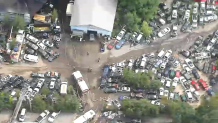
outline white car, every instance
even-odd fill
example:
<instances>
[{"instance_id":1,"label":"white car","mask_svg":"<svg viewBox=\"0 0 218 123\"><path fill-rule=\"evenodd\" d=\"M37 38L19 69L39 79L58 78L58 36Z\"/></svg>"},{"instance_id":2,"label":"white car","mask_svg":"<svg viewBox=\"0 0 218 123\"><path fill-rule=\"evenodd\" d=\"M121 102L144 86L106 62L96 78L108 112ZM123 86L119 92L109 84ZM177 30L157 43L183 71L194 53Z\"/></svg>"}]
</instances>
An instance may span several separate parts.
<instances>
[{"instance_id":1,"label":"white car","mask_svg":"<svg viewBox=\"0 0 218 123\"><path fill-rule=\"evenodd\" d=\"M24 60L37 63L38 61L38 56L27 54L24 55Z\"/></svg>"},{"instance_id":2,"label":"white car","mask_svg":"<svg viewBox=\"0 0 218 123\"><path fill-rule=\"evenodd\" d=\"M134 59L130 59L128 64L128 68L131 69L132 69L134 63Z\"/></svg>"},{"instance_id":3,"label":"white car","mask_svg":"<svg viewBox=\"0 0 218 123\"><path fill-rule=\"evenodd\" d=\"M198 16L196 15L192 15L192 22L197 23L198 19Z\"/></svg>"},{"instance_id":4,"label":"white car","mask_svg":"<svg viewBox=\"0 0 218 123\"><path fill-rule=\"evenodd\" d=\"M191 13L196 14L198 13L198 9L199 8L195 7L193 8L193 12Z\"/></svg>"},{"instance_id":5,"label":"white car","mask_svg":"<svg viewBox=\"0 0 218 123\"><path fill-rule=\"evenodd\" d=\"M164 62L160 65L160 69L165 69L166 65L166 62Z\"/></svg>"},{"instance_id":6,"label":"white car","mask_svg":"<svg viewBox=\"0 0 218 123\"><path fill-rule=\"evenodd\" d=\"M160 18L159 20L160 24L165 25L166 23L166 21L164 19Z\"/></svg>"},{"instance_id":7,"label":"white car","mask_svg":"<svg viewBox=\"0 0 218 123\"><path fill-rule=\"evenodd\" d=\"M113 100L112 102L117 108L121 108L121 105L119 101L117 100Z\"/></svg>"},{"instance_id":8,"label":"white car","mask_svg":"<svg viewBox=\"0 0 218 123\"><path fill-rule=\"evenodd\" d=\"M36 122L40 123L48 116L50 112L47 110L45 110L45 112L44 110L36 120Z\"/></svg>"},{"instance_id":9,"label":"white car","mask_svg":"<svg viewBox=\"0 0 218 123\"><path fill-rule=\"evenodd\" d=\"M178 76L177 78L176 76L173 80L172 86L175 88L178 84L179 80Z\"/></svg>"},{"instance_id":10,"label":"white car","mask_svg":"<svg viewBox=\"0 0 218 123\"><path fill-rule=\"evenodd\" d=\"M158 33L158 37L162 37L169 33L170 32L170 28L168 27L166 27L166 28L162 30Z\"/></svg>"},{"instance_id":11,"label":"white car","mask_svg":"<svg viewBox=\"0 0 218 123\"><path fill-rule=\"evenodd\" d=\"M119 91L124 92L130 92L131 91L130 87L121 87L120 86Z\"/></svg>"},{"instance_id":12,"label":"white car","mask_svg":"<svg viewBox=\"0 0 218 123\"><path fill-rule=\"evenodd\" d=\"M164 94L164 88L162 86L159 90L160 92L160 96L163 96Z\"/></svg>"},{"instance_id":13,"label":"white car","mask_svg":"<svg viewBox=\"0 0 218 123\"><path fill-rule=\"evenodd\" d=\"M174 93L171 92L169 96L169 99L172 100L174 99Z\"/></svg>"},{"instance_id":14,"label":"white car","mask_svg":"<svg viewBox=\"0 0 218 123\"><path fill-rule=\"evenodd\" d=\"M43 50L45 50L46 46L41 42L39 42L38 41L37 46Z\"/></svg>"},{"instance_id":15,"label":"white car","mask_svg":"<svg viewBox=\"0 0 218 123\"><path fill-rule=\"evenodd\" d=\"M118 35L116 36L116 40L120 41L123 37L126 31L125 29L122 29Z\"/></svg>"},{"instance_id":16,"label":"white car","mask_svg":"<svg viewBox=\"0 0 218 123\"><path fill-rule=\"evenodd\" d=\"M43 41L42 39L42 43L47 46L51 48L55 45L53 43L49 41L44 39Z\"/></svg>"},{"instance_id":17,"label":"white car","mask_svg":"<svg viewBox=\"0 0 218 123\"><path fill-rule=\"evenodd\" d=\"M168 97L169 93L169 90L164 90L164 96Z\"/></svg>"},{"instance_id":18,"label":"white car","mask_svg":"<svg viewBox=\"0 0 218 123\"><path fill-rule=\"evenodd\" d=\"M190 16L190 10L186 10L185 13L183 21L184 20L188 20Z\"/></svg>"},{"instance_id":19,"label":"white car","mask_svg":"<svg viewBox=\"0 0 218 123\"><path fill-rule=\"evenodd\" d=\"M172 55L172 50L167 50L166 53L163 58L164 58L165 61L169 59L168 58Z\"/></svg>"},{"instance_id":20,"label":"white car","mask_svg":"<svg viewBox=\"0 0 218 123\"><path fill-rule=\"evenodd\" d=\"M160 83L161 81L162 85L164 85L166 80L165 81L165 77L161 77Z\"/></svg>"},{"instance_id":21,"label":"white car","mask_svg":"<svg viewBox=\"0 0 218 123\"><path fill-rule=\"evenodd\" d=\"M173 64L176 69L180 64L180 62L179 61L175 61Z\"/></svg>"},{"instance_id":22,"label":"white car","mask_svg":"<svg viewBox=\"0 0 218 123\"><path fill-rule=\"evenodd\" d=\"M55 113L57 112L53 112L48 119L48 121L49 123L53 123L55 119L60 113L61 112Z\"/></svg>"},{"instance_id":23,"label":"white car","mask_svg":"<svg viewBox=\"0 0 218 123\"><path fill-rule=\"evenodd\" d=\"M180 79L180 83L183 83L187 81L182 75L179 79Z\"/></svg>"},{"instance_id":24,"label":"white car","mask_svg":"<svg viewBox=\"0 0 218 123\"><path fill-rule=\"evenodd\" d=\"M160 106L160 101L156 100L152 100L151 103L151 104L155 105Z\"/></svg>"},{"instance_id":25,"label":"white car","mask_svg":"<svg viewBox=\"0 0 218 123\"><path fill-rule=\"evenodd\" d=\"M52 78L49 86L49 89L54 89L56 80L55 78Z\"/></svg>"},{"instance_id":26,"label":"white car","mask_svg":"<svg viewBox=\"0 0 218 123\"><path fill-rule=\"evenodd\" d=\"M121 63L117 63L116 66L117 67L123 67L121 68L125 67L125 63L123 62L119 62Z\"/></svg>"},{"instance_id":27,"label":"white car","mask_svg":"<svg viewBox=\"0 0 218 123\"><path fill-rule=\"evenodd\" d=\"M173 19L177 19L177 10L173 10L172 13L172 17Z\"/></svg>"},{"instance_id":28,"label":"white car","mask_svg":"<svg viewBox=\"0 0 218 123\"><path fill-rule=\"evenodd\" d=\"M210 51L212 49L213 45L213 43L209 43L207 47L206 48L207 51Z\"/></svg>"},{"instance_id":29,"label":"white car","mask_svg":"<svg viewBox=\"0 0 218 123\"><path fill-rule=\"evenodd\" d=\"M192 25L193 28L197 28L198 26L197 22L193 22Z\"/></svg>"},{"instance_id":30,"label":"white car","mask_svg":"<svg viewBox=\"0 0 218 123\"><path fill-rule=\"evenodd\" d=\"M187 90L185 91L187 98L187 100L192 101L193 97L192 93L190 92L192 91Z\"/></svg>"},{"instance_id":31,"label":"white car","mask_svg":"<svg viewBox=\"0 0 218 123\"><path fill-rule=\"evenodd\" d=\"M207 22L209 22L217 20L218 16L217 18L217 15L213 14L214 15L206 16L204 17L204 21Z\"/></svg>"},{"instance_id":32,"label":"white car","mask_svg":"<svg viewBox=\"0 0 218 123\"><path fill-rule=\"evenodd\" d=\"M22 108L19 118L19 121L22 122L25 120L26 113L26 109L24 108Z\"/></svg>"},{"instance_id":33,"label":"white car","mask_svg":"<svg viewBox=\"0 0 218 123\"><path fill-rule=\"evenodd\" d=\"M191 59L185 59L185 61L189 68L190 67L192 69L195 67Z\"/></svg>"},{"instance_id":34,"label":"white car","mask_svg":"<svg viewBox=\"0 0 218 123\"><path fill-rule=\"evenodd\" d=\"M165 84L166 88L170 88L171 86L171 82L170 81L166 81L166 86Z\"/></svg>"}]
</instances>

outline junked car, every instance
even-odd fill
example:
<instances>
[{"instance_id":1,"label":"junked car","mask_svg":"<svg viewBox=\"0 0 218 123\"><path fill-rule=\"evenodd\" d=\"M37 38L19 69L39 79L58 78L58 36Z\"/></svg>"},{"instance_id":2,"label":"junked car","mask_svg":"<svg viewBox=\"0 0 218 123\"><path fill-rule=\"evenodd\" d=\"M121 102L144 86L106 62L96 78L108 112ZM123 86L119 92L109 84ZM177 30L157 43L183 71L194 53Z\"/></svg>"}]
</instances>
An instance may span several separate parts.
<instances>
[{"instance_id":1,"label":"junked car","mask_svg":"<svg viewBox=\"0 0 218 123\"><path fill-rule=\"evenodd\" d=\"M162 30L158 33L158 37L162 37L169 33L170 32L170 28L168 27L166 27L166 28Z\"/></svg>"}]
</instances>

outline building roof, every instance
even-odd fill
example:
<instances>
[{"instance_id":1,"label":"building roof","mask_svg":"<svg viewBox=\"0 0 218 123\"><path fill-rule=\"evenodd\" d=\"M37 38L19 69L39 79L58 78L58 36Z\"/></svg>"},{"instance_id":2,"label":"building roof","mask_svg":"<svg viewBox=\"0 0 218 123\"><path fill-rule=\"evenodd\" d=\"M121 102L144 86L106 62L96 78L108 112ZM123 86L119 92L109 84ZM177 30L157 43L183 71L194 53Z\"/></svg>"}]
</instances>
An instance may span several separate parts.
<instances>
[{"instance_id":1,"label":"building roof","mask_svg":"<svg viewBox=\"0 0 218 123\"><path fill-rule=\"evenodd\" d=\"M91 25L108 31L112 31L115 17L116 13L117 4L118 0L76 0L74 3L74 7L72 16L71 17L71 21L70 26Z\"/></svg>"}]
</instances>

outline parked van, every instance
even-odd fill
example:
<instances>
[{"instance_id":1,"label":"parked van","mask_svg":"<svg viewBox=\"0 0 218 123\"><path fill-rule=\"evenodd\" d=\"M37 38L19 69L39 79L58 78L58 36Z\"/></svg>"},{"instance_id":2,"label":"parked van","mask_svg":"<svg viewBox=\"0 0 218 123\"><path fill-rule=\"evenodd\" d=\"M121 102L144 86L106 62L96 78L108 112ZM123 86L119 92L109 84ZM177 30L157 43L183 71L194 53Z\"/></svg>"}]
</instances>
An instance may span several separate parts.
<instances>
[{"instance_id":1,"label":"parked van","mask_svg":"<svg viewBox=\"0 0 218 123\"><path fill-rule=\"evenodd\" d=\"M22 122L25 120L26 109L24 107L21 111L19 118L19 121Z\"/></svg>"},{"instance_id":2,"label":"parked van","mask_svg":"<svg viewBox=\"0 0 218 123\"><path fill-rule=\"evenodd\" d=\"M27 40L31 42L36 44L37 42L38 44L39 40L31 35L29 34L27 34L26 37Z\"/></svg>"},{"instance_id":3,"label":"parked van","mask_svg":"<svg viewBox=\"0 0 218 123\"><path fill-rule=\"evenodd\" d=\"M67 92L68 82L63 82L61 83L60 94L67 94Z\"/></svg>"},{"instance_id":4,"label":"parked van","mask_svg":"<svg viewBox=\"0 0 218 123\"><path fill-rule=\"evenodd\" d=\"M85 81L84 80L82 74L81 75L80 71L77 71L73 73L72 74L75 80L80 88L81 92L84 94L89 92L89 88Z\"/></svg>"},{"instance_id":5,"label":"parked van","mask_svg":"<svg viewBox=\"0 0 218 123\"><path fill-rule=\"evenodd\" d=\"M139 43L142 37L142 34L139 34L136 39L136 43L137 41Z\"/></svg>"},{"instance_id":6,"label":"parked van","mask_svg":"<svg viewBox=\"0 0 218 123\"><path fill-rule=\"evenodd\" d=\"M31 55L29 54L25 54L24 56L24 60L37 63L38 61L38 56Z\"/></svg>"},{"instance_id":7,"label":"parked van","mask_svg":"<svg viewBox=\"0 0 218 123\"><path fill-rule=\"evenodd\" d=\"M158 58L162 58L165 54L165 52L166 51L162 50L158 53Z\"/></svg>"}]
</instances>

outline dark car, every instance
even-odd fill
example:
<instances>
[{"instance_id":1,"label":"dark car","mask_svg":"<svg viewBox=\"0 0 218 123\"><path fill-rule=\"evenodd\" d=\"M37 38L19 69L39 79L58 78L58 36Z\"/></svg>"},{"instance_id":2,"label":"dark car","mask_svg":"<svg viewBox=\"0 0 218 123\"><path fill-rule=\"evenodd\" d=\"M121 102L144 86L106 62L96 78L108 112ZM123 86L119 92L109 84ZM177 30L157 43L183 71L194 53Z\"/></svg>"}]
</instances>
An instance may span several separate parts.
<instances>
[{"instance_id":1,"label":"dark car","mask_svg":"<svg viewBox=\"0 0 218 123\"><path fill-rule=\"evenodd\" d=\"M47 59L49 60L47 61L51 62L55 59L59 57L60 54L56 52L55 53Z\"/></svg>"},{"instance_id":2,"label":"dark car","mask_svg":"<svg viewBox=\"0 0 218 123\"><path fill-rule=\"evenodd\" d=\"M54 45L57 49L59 49L60 43L61 42L56 41L55 40Z\"/></svg>"},{"instance_id":3,"label":"dark car","mask_svg":"<svg viewBox=\"0 0 218 123\"><path fill-rule=\"evenodd\" d=\"M117 93L117 89L115 88L104 88L104 92L107 93Z\"/></svg>"},{"instance_id":4,"label":"dark car","mask_svg":"<svg viewBox=\"0 0 218 123\"><path fill-rule=\"evenodd\" d=\"M109 72L109 65L105 65L103 69L103 72L102 77L106 77L105 78L108 76Z\"/></svg>"},{"instance_id":5,"label":"dark car","mask_svg":"<svg viewBox=\"0 0 218 123\"><path fill-rule=\"evenodd\" d=\"M118 72L109 72L108 77L113 78L121 78L122 76L122 74Z\"/></svg>"},{"instance_id":6,"label":"dark car","mask_svg":"<svg viewBox=\"0 0 218 123\"><path fill-rule=\"evenodd\" d=\"M11 78L10 79L9 83L11 84L18 80L20 76L16 75Z\"/></svg>"},{"instance_id":7,"label":"dark car","mask_svg":"<svg viewBox=\"0 0 218 123\"><path fill-rule=\"evenodd\" d=\"M53 55L54 53L54 51L50 48L46 48L45 50L49 55Z\"/></svg>"},{"instance_id":8,"label":"dark car","mask_svg":"<svg viewBox=\"0 0 218 123\"><path fill-rule=\"evenodd\" d=\"M174 79L176 72L174 70L170 70L169 77L169 78Z\"/></svg>"},{"instance_id":9,"label":"dark car","mask_svg":"<svg viewBox=\"0 0 218 123\"><path fill-rule=\"evenodd\" d=\"M195 79L200 79L200 77L196 69L192 69L192 74L194 75Z\"/></svg>"},{"instance_id":10,"label":"dark car","mask_svg":"<svg viewBox=\"0 0 218 123\"><path fill-rule=\"evenodd\" d=\"M61 76L61 74L57 72L53 72L49 71L50 72L46 72L45 75L44 73L45 77L54 78L60 78Z\"/></svg>"},{"instance_id":11,"label":"dark car","mask_svg":"<svg viewBox=\"0 0 218 123\"><path fill-rule=\"evenodd\" d=\"M206 73L208 73L209 67L210 64L207 62L204 64L203 72Z\"/></svg>"},{"instance_id":12,"label":"dark car","mask_svg":"<svg viewBox=\"0 0 218 123\"><path fill-rule=\"evenodd\" d=\"M181 50L183 51L180 52L184 57L189 58L191 55L190 51Z\"/></svg>"},{"instance_id":13,"label":"dark car","mask_svg":"<svg viewBox=\"0 0 218 123\"><path fill-rule=\"evenodd\" d=\"M187 99L185 95L180 95L182 101L185 102L187 101Z\"/></svg>"},{"instance_id":14,"label":"dark car","mask_svg":"<svg viewBox=\"0 0 218 123\"><path fill-rule=\"evenodd\" d=\"M207 92L209 96L215 96L216 95L214 91L213 92L212 88L210 88L205 92Z\"/></svg>"},{"instance_id":15,"label":"dark car","mask_svg":"<svg viewBox=\"0 0 218 123\"><path fill-rule=\"evenodd\" d=\"M194 62L195 67L199 70L202 71L204 66L202 65L198 62Z\"/></svg>"},{"instance_id":16,"label":"dark car","mask_svg":"<svg viewBox=\"0 0 218 123\"><path fill-rule=\"evenodd\" d=\"M212 72L213 66L214 65L210 64L208 69L208 73L211 74Z\"/></svg>"},{"instance_id":17,"label":"dark car","mask_svg":"<svg viewBox=\"0 0 218 123\"><path fill-rule=\"evenodd\" d=\"M35 51L32 49L29 48L25 50L25 53L28 54L34 55Z\"/></svg>"},{"instance_id":18,"label":"dark car","mask_svg":"<svg viewBox=\"0 0 218 123\"><path fill-rule=\"evenodd\" d=\"M163 73L162 72L163 76L168 77L169 75L170 68L168 67L166 67Z\"/></svg>"},{"instance_id":19,"label":"dark car","mask_svg":"<svg viewBox=\"0 0 218 123\"><path fill-rule=\"evenodd\" d=\"M157 94L157 91L152 89L150 89L145 93L150 94Z\"/></svg>"},{"instance_id":20,"label":"dark car","mask_svg":"<svg viewBox=\"0 0 218 123\"><path fill-rule=\"evenodd\" d=\"M211 77L210 80L210 85L212 85L212 86L216 84L217 82L215 78L216 77Z\"/></svg>"},{"instance_id":21,"label":"dark car","mask_svg":"<svg viewBox=\"0 0 218 123\"><path fill-rule=\"evenodd\" d=\"M101 78L100 83L100 88L104 88L107 82L108 81L104 78Z\"/></svg>"},{"instance_id":22,"label":"dark car","mask_svg":"<svg viewBox=\"0 0 218 123\"><path fill-rule=\"evenodd\" d=\"M45 51L40 48L39 47L39 51L38 49L39 53L44 57L42 58L48 59L49 57L49 56Z\"/></svg>"},{"instance_id":23,"label":"dark car","mask_svg":"<svg viewBox=\"0 0 218 123\"><path fill-rule=\"evenodd\" d=\"M157 95L149 94L148 96L147 94L147 99L152 100L157 100Z\"/></svg>"},{"instance_id":24,"label":"dark car","mask_svg":"<svg viewBox=\"0 0 218 123\"><path fill-rule=\"evenodd\" d=\"M18 87L22 82L23 84L23 81L19 79L13 84L13 87Z\"/></svg>"}]
</instances>

